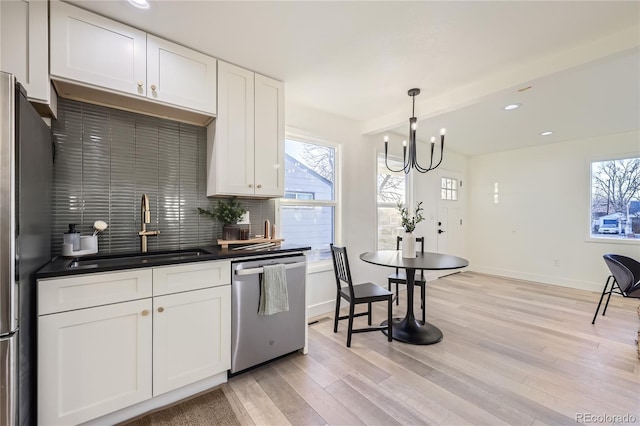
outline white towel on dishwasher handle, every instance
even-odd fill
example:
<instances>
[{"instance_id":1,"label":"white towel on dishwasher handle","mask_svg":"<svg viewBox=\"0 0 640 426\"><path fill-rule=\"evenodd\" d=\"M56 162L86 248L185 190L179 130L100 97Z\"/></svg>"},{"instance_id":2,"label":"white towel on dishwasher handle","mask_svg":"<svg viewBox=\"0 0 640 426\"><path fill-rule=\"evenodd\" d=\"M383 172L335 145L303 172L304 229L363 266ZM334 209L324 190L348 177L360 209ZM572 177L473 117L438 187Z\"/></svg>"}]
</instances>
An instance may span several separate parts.
<instances>
[{"instance_id":1,"label":"white towel on dishwasher handle","mask_svg":"<svg viewBox=\"0 0 640 426\"><path fill-rule=\"evenodd\" d=\"M286 268L284 264L277 264L273 265L267 265L263 266L263 273L261 274L260 293L260 298L259 302L258 315L270 315L285 311L289 311L288 295L286 277Z\"/></svg>"}]
</instances>

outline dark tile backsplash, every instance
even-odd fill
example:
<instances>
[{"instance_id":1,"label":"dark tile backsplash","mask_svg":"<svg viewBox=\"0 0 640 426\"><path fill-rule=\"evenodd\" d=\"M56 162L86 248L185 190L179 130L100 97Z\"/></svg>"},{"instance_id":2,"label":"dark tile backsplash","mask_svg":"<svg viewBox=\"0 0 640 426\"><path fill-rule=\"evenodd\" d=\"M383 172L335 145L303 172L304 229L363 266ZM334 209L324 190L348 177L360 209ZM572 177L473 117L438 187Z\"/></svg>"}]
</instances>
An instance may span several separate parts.
<instances>
[{"instance_id":1,"label":"dark tile backsplash","mask_svg":"<svg viewBox=\"0 0 640 426\"><path fill-rule=\"evenodd\" d=\"M150 230L160 230L160 235L148 238L149 250L179 249L214 244L216 239L222 237L222 224L197 213L197 207L211 209L219 200L206 198L206 128L65 99L59 99L58 118L52 124L56 148L56 156L54 165L52 251L55 256L61 253L62 235L67 229L69 223L76 223L83 236L91 234L95 220L102 220L108 223L108 229L99 235L99 253L107 253L139 251L140 208L142 193L149 195L151 210L151 223L146 226ZM271 200L239 200L250 213L253 234L261 232L265 220L274 221L275 203Z\"/></svg>"}]
</instances>

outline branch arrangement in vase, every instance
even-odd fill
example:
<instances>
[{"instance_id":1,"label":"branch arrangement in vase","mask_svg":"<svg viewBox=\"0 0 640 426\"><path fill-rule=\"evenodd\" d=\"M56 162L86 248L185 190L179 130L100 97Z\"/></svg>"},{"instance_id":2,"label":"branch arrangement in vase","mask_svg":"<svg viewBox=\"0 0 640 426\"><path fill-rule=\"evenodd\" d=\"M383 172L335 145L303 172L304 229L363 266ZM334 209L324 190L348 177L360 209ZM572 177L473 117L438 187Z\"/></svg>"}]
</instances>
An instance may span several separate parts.
<instances>
[{"instance_id":1,"label":"branch arrangement in vase","mask_svg":"<svg viewBox=\"0 0 640 426\"><path fill-rule=\"evenodd\" d=\"M410 217L410 213L408 208L403 205L402 203L398 202L397 205L398 211L400 212L402 225L406 233L410 233L414 231L417 224L425 219L422 213L424 210L421 206L423 202L418 202L415 209L415 215Z\"/></svg>"},{"instance_id":2,"label":"branch arrangement in vase","mask_svg":"<svg viewBox=\"0 0 640 426\"><path fill-rule=\"evenodd\" d=\"M233 197L226 203L219 201L217 206L211 210L198 208L199 213L221 221L226 225L235 225L247 211L247 210L243 208L237 200Z\"/></svg>"}]
</instances>

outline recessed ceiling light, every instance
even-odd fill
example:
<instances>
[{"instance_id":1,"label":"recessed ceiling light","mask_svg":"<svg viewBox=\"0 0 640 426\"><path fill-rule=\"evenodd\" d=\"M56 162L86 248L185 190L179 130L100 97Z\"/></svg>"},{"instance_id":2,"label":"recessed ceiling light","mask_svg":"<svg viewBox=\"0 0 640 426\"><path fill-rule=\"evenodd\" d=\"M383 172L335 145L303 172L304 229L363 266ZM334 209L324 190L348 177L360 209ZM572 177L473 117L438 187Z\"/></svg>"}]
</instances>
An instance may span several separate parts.
<instances>
[{"instance_id":1,"label":"recessed ceiling light","mask_svg":"<svg viewBox=\"0 0 640 426\"><path fill-rule=\"evenodd\" d=\"M505 105L504 110L511 111L509 110L514 110L520 107L522 105L520 104L510 104L506 106Z\"/></svg>"},{"instance_id":2,"label":"recessed ceiling light","mask_svg":"<svg viewBox=\"0 0 640 426\"><path fill-rule=\"evenodd\" d=\"M550 131L545 131L539 134L542 136L547 136L552 134L554 132Z\"/></svg>"},{"instance_id":3,"label":"recessed ceiling light","mask_svg":"<svg viewBox=\"0 0 640 426\"><path fill-rule=\"evenodd\" d=\"M150 5L148 1L146 0L128 0L129 3L137 8L142 9L149 9L150 7Z\"/></svg>"}]
</instances>

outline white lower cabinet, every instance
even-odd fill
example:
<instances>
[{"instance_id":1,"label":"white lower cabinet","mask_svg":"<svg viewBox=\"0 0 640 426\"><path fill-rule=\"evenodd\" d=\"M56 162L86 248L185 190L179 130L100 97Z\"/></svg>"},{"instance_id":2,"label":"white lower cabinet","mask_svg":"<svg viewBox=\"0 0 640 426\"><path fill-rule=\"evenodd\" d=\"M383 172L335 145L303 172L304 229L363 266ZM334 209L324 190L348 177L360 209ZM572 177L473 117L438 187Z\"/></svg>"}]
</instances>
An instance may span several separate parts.
<instances>
[{"instance_id":1,"label":"white lower cabinet","mask_svg":"<svg viewBox=\"0 0 640 426\"><path fill-rule=\"evenodd\" d=\"M230 261L211 261L168 266L38 280L38 424L43 425L68 425L86 422L224 372L230 368L231 348L231 316Z\"/></svg>"},{"instance_id":2,"label":"white lower cabinet","mask_svg":"<svg viewBox=\"0 0 640 426\"><path fill-rule=\"evenodd\" d=\"M153 301L154 306L153 361L153 392L155 396L208 377L230 368L230 346L226 343L230 341L231 321L230 303L231 293L229 285L157 297Z\"/></svg>"},{"instance_id":3,"label":"white lower cabinet","mask_svg":"<svg viewBox=\"0 0 640 426\"><path fill-rule=\"evenodd\" d=\"M145 400L152 397L152 299L139 300L40 316L38 322L38 424L43 425L67 425L80 423Z\"/></svg>"}]
</instances>

